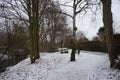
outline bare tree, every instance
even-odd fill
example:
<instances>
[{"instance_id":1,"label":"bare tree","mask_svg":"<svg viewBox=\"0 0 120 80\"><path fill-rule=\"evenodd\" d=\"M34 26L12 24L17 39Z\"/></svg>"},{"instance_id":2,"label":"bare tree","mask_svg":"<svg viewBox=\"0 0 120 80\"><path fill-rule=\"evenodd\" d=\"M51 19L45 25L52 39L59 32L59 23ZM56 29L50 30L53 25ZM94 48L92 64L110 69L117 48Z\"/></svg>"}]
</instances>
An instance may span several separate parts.
<instances>
[{"instance_id":1,"label":"bare tree","mask_svg":"<svg viewBox=\"0 0 120 80\"><path fill-rule=\"evenodd\" d=\"M41 27L42 32L41 36L43 36L45 40L46 38L48 41L49 49L49 51L53 51L57 48L59 41L60 43L61 38L58 37L62 36L63 31L65 36L65 33L66 35L65 31L67 27L66 20L66 16L62 14L58 13L58 12L62 11L59 5L56 4L58 3L52 2L51 3L49 6L50 7L47 7L43 17L43 23L40 24L42 24ZM48 36L50 38L48 39L47 39ZM47 37L45 37L46 35Z\"/></svg>"},{"instance_id":2,"label":"bare tree","mask_svg":"<svg viewBox=\"0 0 120 80\"><path fill-rule=\"evenodd\" d=\"M76 37L75 39L76 35L77 28L76 25L76 16L83 11L85 11L86 8L88 8L88 2L85 0L73 0L73 6L72 4L73 12L72 16L73 24L73 33L71 41L72 45L72 49L70 61L75 61L75 57L76 47Z\"/></svg>"},{"instance_id":3,"label":"bare tree","mask_svg":"<svg viewBox=\"0 0 120 80\"><path fill-rule=\"evenodd\" d=\"M31 56L30 55L31 63L34 63L36 59L38 59L40 57L39 54L39 19L38 21L39 15L38 17L39 13L39 10L38 12L39 6L39 0L26 0L26 4L27 8L26 7L29 19L29 25L30 39L30 45L31 43L30 47L31 46L30 50L30 54Z\"/></svg>"},{"instance_id":4,"label":"bare tree","mask_svg":"<svg viewBox=\"0 0 120 80\"><path fill-rule=\"evenodd\" d=\"M53 11L54 13L58 13L63 14L70 17L71 19L72 17L73 26L72 24L73 28L72 34L73 32L72 36L71 41L72 46L71 47L72 49L70 61L75 61L75 57L76 45L76 33L77 29L76 24L76 16L80 13L84 11L86 12L86 8L87 9L89 5L88 6L88 1L86 0L71 0L73 1L69 1L73 3L72 7L71 5L61 4L59 4L59 5L67 7L71 7L73 10L73 14L72 15L62 11ZM68 3L69 3L69 2L68 1Z\"/></svg>"},{"instance_id":5,"label":"bare tree","mask_svg":"<svg viewBox=\"0 0 120 80\"><path fill-rule=\"evenodd\" d=\"M101 0L103 5L103 21L105 29L105 34L107 47L109 55L110 65L110 67L114 68L116 64L116 61L115 61L117 58L117 52L116 54L114 50L114 46L113 33L113 25L112 27L113 21L111 9L111 0Z\"/></svg>"},{"instance_id":6,"label":"bare tree","mask_svg":"<svg viewBox=\"0 0 120 80\"><path fill-rule=\"evenodd\" d=\"M31 63L34 63L35 61L35 59L39 58L39 47L38 43L39 35L38 36L39 32L39 24L38 26L39 22L38 20L39 16L38 11L39 0L34 0L36 1L32 0L11 0L7 1L9 0L5 0L2 2L6 3L5 8L8 9L8 10L10 14L10 16L11 16L15 19L20 19L18 20L24 21L24 22L28 28L29 30L30 38L31 50L30 48L31 59ZM3 17L7 18L6 17L6 16L3 15ZM25 15L27 16L24 16Z\"/></svg>"}]
</instances>

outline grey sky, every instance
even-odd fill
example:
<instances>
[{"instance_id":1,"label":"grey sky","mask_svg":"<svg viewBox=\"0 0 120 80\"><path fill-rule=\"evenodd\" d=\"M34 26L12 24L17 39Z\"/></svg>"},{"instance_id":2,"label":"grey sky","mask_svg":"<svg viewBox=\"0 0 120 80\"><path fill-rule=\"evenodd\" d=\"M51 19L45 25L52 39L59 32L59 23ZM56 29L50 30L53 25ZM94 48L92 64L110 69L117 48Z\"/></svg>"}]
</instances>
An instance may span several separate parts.
<instances>
[{"instance_id":1,"label":"grey sky","mask_svg":"<svg viewBox=\"0 0 120 80\"><path fill-rule=\"evenodd\" d=\"M98 32L99 27L103 26L102 19L102 10L99 10L99 12L98 10L95 18L95 20L93 23L93 17L94 15L90 11L83 16L78 15L77 18L77 26L79 30L84 32L86 36L90 39L92 39L92 37L96 36L97 30ZM120 1L118 0L113 0L112 5L113 19L113 23L114 21L113 25L115 26L115 32L120 32L120 29L117 28L120 26L120 16L119 18L120 12L120 8L119 10L120 6ZM74 13L72 12L72 8L66 7L62 7L64 6L60 7L66 12L69 14L70 14ZM67 1L68 2L69 1L73 1L71 0L55 0L58 1L62 4L63 4ZM68 22L69 26L72 27L72 21L69 17ZM67 4L70 5L72 5L72 3Z\"/></svg>"}]
</instances>

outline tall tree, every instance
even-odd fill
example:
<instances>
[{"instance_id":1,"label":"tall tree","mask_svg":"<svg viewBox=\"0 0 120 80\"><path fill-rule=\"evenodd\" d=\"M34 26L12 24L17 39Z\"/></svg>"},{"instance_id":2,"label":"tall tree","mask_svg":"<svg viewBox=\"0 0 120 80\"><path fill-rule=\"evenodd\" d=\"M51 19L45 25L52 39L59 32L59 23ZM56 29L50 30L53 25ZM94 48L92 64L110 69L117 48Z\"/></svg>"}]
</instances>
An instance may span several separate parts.
<instances>
[{"instance_id":1,"label":"tall tree","mask_svg":"<svg viewBox=\"0 0 120 80\"><path fill-rule=\"evenodd\" d=\"M76 16L83 11L88 7L88 2L83 0L73 0L73 18L72 16L73 24L73 34L71 42L72 44L72 48L71 57L70 61L75 61L75 57L76 47L76 33L77 29L76 24Z\"/></svg>"},{"instance_id":2,"label":"tall tree","mask_svg":"<svg viewBox=\"0 0 120 80\"><path fill-rule=\"evenodd\" d=\"M117 55L114 50L114 46L113 35L113 25L112 27L113 21L111 9L111 0L101 0L103 5L103 21L105 29L105 33L107 48L108 50L110 63L110 67L113 67L111 68L115 67L116 63L115 59L116 60L117 59Z\"/></svg>"},{"instance_id":3,"label":"tall tree","mask_svg":"<svg viewBox=\"0 0 120 80\"><path fill-rule=\"evenodd\" d=\"M49 41L48 39L49 47L49 51L54 51L57 47L57 43L60 42L61 39L57 39L60 37L67 27L66 24L67 26L66 21L66 16L62 14L58 13L58 12L62 11L59 5L56 4L58 3L52 2L51 3L47 9L45 14L44 12L44 19L43 20L45 21L43 26L42 27L42 32L43 30L48 31L43 33L48 34L45 36L49 36ZM66 34L65 32L64 35Z\"/></svg>"},{"instance_id":4,"label":"tall tree","mask_svg":"<svg viewBox=\"0 0 120 80\"><path fill-rule=\"evenodd\" d=\"M72 32L71 45L72 49L70 61L75 61L75 57L76 47L76 33L77 29L76 22L76 16L80 13L84 11L86 10L84 9L87 9L89 5L88 6L88 1L86 0L73 0L69 1L73 3L72 7L71 5L61 4L60 3L61 6L70 7L73 9L73 14L71 15L72 14L68 14L64 12L58 12L62 14L63 14L72 18L73 26L72 24L73 29ZM69 3L68 1L67 3Z\"/></svg>"},{"instance_id":5,"label":"tall tree","mask_svg":"<svg viewBox=\"0 0 120 80\"><path fill-rule=\"evenodd\" d=\"M29 25L30 39L30 45L31 43L30 47L31 45L30 51L30 55L31 63L34 63L36 59L38 59L40 57L39 54L39 24L38 26L39 22L39 19L38 21L39 17L38 15L39 13L38 9L39 5L38 7L39 3L39 0L28 0L26 1L27 5L27 11L28 9L27 13L28 12L29 21Z\"/></svg>"},{"instance_id":6,"label":"tall tree","mask_svg":"<svg viewBox=\"0 0 120 80\"><path fill-rule=\"evenodd\" d=\"M24 22L28 28L29 30L30 41L29 39L30 43L30 48L31 46L30 51L30 55L31 63L34 63L36 58L37 60L39 57L39 43L38 45L39 39L38 41L39 37L39 34L38 36L39 32L39 27L38 23L39 25L39 19L38 21L39 15L38 17L39 13L38 9L39 10L38 8L40 7L38 6L39 4L39 0L11 0L7 1L9 0L4 0L4 2L8 4L6 5L11 8L9 10L11 13L11 15L9 15L14 17L12 18L16 18L22 21L24 21ZM24 16L25 15L27 16Z\"/></svg>"}]
</instances>

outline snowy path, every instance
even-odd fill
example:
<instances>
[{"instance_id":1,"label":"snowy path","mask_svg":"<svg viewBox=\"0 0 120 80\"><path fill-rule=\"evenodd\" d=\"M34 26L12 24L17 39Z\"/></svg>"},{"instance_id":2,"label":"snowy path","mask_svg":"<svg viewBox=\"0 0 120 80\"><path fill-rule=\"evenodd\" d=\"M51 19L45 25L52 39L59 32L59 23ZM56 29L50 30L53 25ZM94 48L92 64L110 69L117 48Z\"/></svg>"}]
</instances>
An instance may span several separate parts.
<instances>
[{"instance_id":1,"label":"snowy path","mask_svg":"<svg viewBox=\"0 0 120 80\"><path fill-rule=\"evenodd\" d=\"M98 55L88 54L88 52L83 52L78 56L77 54L76 58L76 62L69 62L69 64L65 65L67 64L58 67L53 73L49 75L48 80L88 80L88 77L90 73L94 70L95 67L96 69L96 66L100 66L100 64L104 63L105 59L106 61L106 56L102 56Z\"/></svg>"},{"instance_id":2,"label":"snowy path","mask_svg":"<svg viewBox=\"0 0 120 80\"><path fill-rule=\"evenodd\" d=\"M120 71L116 71L110 70L109 65L109 63L107 55L105 53L104 56L102 53L96 52L81 51L80 55L77 55L76 53L76 61L74 62L70 62L70 52L69 50L69 54L60 54L60 52L52 53L46 53L42 54L41 59L40 59L34 64L30 64L30 60L29 58L25 60L22 61L16 65L8 68L6 71L0 74L0 80L120 80L120 75L116 75L116 74L120 74ZM99 55L100 54L101 54L103 55Z\"/></svg>"}]
</instances>

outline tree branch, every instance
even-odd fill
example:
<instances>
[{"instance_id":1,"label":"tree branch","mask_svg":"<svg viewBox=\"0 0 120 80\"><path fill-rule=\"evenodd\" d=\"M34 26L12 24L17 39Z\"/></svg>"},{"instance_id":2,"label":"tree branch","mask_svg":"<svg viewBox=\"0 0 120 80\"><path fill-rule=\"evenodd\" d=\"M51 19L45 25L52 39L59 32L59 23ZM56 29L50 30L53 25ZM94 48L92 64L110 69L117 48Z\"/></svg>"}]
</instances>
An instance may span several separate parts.
<instances>
[{"instance_id":1,"label":"tree branch","mask_svg":"<svg viewBox=\"0 0 120 80\"><path fill-rule=\"evenodd\" d=\"M78 6L81 8L79 10L75 12L77 14L81 12L87 8L88 8L88 2L82 7Z\"/></svg>"}]
</instances>

